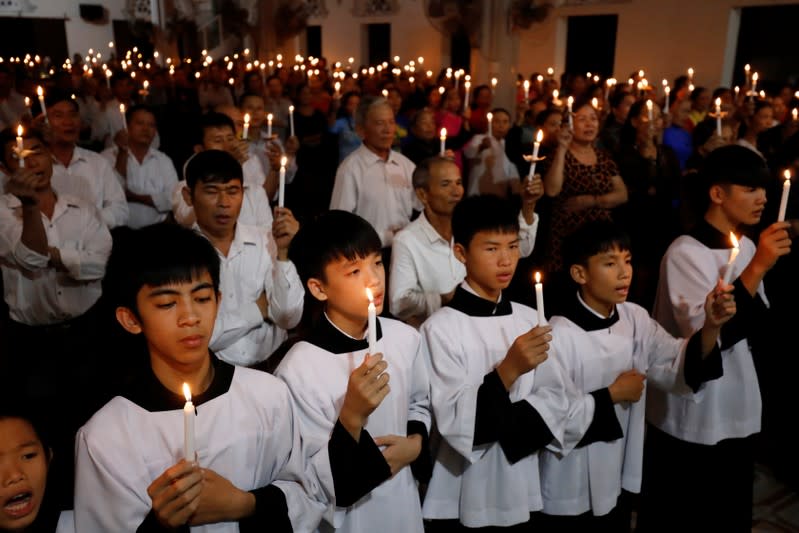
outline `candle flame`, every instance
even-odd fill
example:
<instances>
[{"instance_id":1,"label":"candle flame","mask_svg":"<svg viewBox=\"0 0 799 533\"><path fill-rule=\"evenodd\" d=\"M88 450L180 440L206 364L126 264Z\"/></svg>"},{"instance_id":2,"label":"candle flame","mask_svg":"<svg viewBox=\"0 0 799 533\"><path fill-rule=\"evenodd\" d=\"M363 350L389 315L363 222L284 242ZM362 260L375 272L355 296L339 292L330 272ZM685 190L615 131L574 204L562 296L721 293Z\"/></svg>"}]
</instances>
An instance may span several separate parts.
<instances>
[{"instance_id":1,"label":"candle flame","mask_svg":"<svg viewBox=\"0 0 799 533\"><path fill-rule=\"evenodd\" d=\"M294 109L294 107L295 106L291 105L289 107L289 112L292 113L293 113Z\"/></svg>"},{"instance_id":2,"label":"candle flame","mask_svg":"<svg viewBox=\"0 0 799 533\"><path fill-rule=\"evenodd\" d=\"M752 80L756 82L759 78L759 75L756 71L752 76Z\"/></svg>"},{"instance_id":3,"label":"candle flame","mask_svg":"<svg viewBox=\"0 0 799 533\"><path fill-rule=\"evenodd\" d=\"M23 133L23 128L21 124L19 124L17 130L17 135L18 137L22 137ZM788 172L787 170L786 172Z\"/></svg>"},{"instance_id":4,"label":"candle flame","mask_svg":"<svg viewBox=\"0 0 799 533\"><path fill-rule=\"evenodd\" d=\"M43 88L40 86L38 86L37 89L37 93L39 97L42 97L44 93Z\"/></svg>"},{"instance_id":5,"label":"candle flame","mask_svg":"<svg viewBox=\"0 0 799 533\"><path fill-rule=\"evenodd\" d=\"M488 121L491 122L493 117L493 113L489 112L486 115Z\"/></svg>"},{"instance_id":6,"label":"candle flame","mask_svg":"<svg viewBox=\"0 0 799 533\"><path fill-rule=\"evenodd\" d=\"M717 97L715 100L715 104L717 108L720 108L722 102L720 97Z\"/></svg>"},{"instance_id":7,"label":"candle flame","mask_svg":"<svg viewBox=\"0 0 799 533\"><path fill-rule=\"evenodd\" d=\"M738 240L733 232L730 232L730 240L733 245L734 248L737 249L739 248L739 242Z\"/></svg>"},{"instance_id":8,"label":"candle flame","mask_svg":"<svg viewBox=\"0 0 799 533\"><path fill-rule=\"evenodd\" d=\"M791 178L791 173L789 169L786 169L784 172L784 178L786 181L787 183ZM20 127L21 129L21 126ZM21 133L20 134L21 136Z\"/></svg>"},{"instance_id":9,"label":"candle flame","mask_svg":"<svg viewBox=\"0 0 799 533\"><path fill-rule=\"evenodd\" d=\"M445 91L445 89L442 85L438 90L439 94L443 95Z\"/></svg>"},{"instance_id":10,"label":"candle flame","mask_svg":"<svg viewBox=\"0 0 799 533\"><path fill-rule=\"evenodd\" d=\"M541 273L537 271L536 271L534 275L535 281L536 283L540 283L541 281Z\"/></svg>"},{"instance_id":11,"label":"candle flame","mask_svg":"<svg viewBox=\"0 0 799 533\"><path fill-rule=\"evenodd\" d=\"M647 100L646 102L646 106L649 111L651 111L653 108L653 104L652 100Z\"/></svg>"},{"instance_id":12,"label":"candle flame","mask_svg":"<svg viewBox=\"0 0 799 533\"><path fill-rule=\"evenodd\" d=\"M662 81L662 85L665 87L668 86L668 82L667 79L663 79Z\"/></svg>"},{"instance_id":13,"label":"candle flame","mask_svg":"<svg viewBox=\"0 0 799 533\"><path fill-rule=\"evenodd\" d=\"M185 398L187 402L191 402L192 398L191 392L190 388L188 384L184 382L182 386L183 393Z\"/></svg>"},{"instance_id":14,"label":"candle flame","mask_svg":"<svg viewBox=\"0 0 799 533\"><path fill-rule=\"evenodd\" d=\"M273 119L273 114L271 113L270 112L267 116L267 119L270 123Z\"/></svg>"},{"instance_id":15,"label":"candle flame","mask_svg":"<svg viewBox=\"0 0 799 533\"><path fill-rule=\"evenodd\" d=\"M795 122L799 117L799 109L795 108L792 111L792 117Z\"/></svg>"},{"instance_id":16,"label":"candle flame","mask_svg":"<svg viewBox=\"0 0 799 533\"><path fill-rule=\"evenodd\" d=\"M496 86L498 82L497 78L492 78L491 81L492 86Z\"/></svg>"},{"instance_id":17,"label":"candle flame","mask_svg":"<svg viewBox=\"0 0 799 533\"><path fill-rule=\"evenodd\" d=\"M537 143L541 143L543 139L543 130L541 130L539 129L537 134L536 135L536 141Z\"/></svg>"},{"instance_id":18,"label":"candle flame","mask_svg":"<svg viewBox=\"0 0 799 533\"><path fill-rule=\"evenodd\" d=\"M559 96L559 91L560 90L554 89L552 93L553 97L553 99L557 100Z\"/></svg>"},{"instance_id":19,"label":"candle flame","mask_svg":"<svg viewBox=\"0 0 799 533\"><path fill-rule=\"evenodd\" d=\"M286 167L288 160L286 156L283 156L280 161L281 167Z\"/></svg>"},{"instance_id":20,"label":"candle flame","mask_svg":"<svg viewBox=\"0 0 799 533\"><path fill-rule=\"evenodd\" d=\"M598 109L599 105L598 103L598 99L595 97L593 97L591 102L594 109Z\"/></svg>"},{"instance_id":21,"label":"candle flame","mask_svg":"<svg viewBox=\"0 0 799 533\"><path fill-rule=\"evenodd\" d=\"M440 133L441 138L446 138L447 134L447 129L445 128L441 128Z\"/></svg>"},{"instance_id":22,"label":"candle flame","mask_svg":"<svg viewBox=\"0 0 799 533\"><path fill-rule=\"evenodd\" d=\"M120 104L119 107L120 112L123 114L125 113L126 109L126 108L125 104Z\"/></svg>"},{"instance_id":23,"label":"candle flame","mask_svg":"<svg viewBox=\"0 0 799 533\"><path fill-rule=\"evenodd\" d=\"M530 84L529 80L525 80L523 84L523 85L526 91L528 88L529 90Z\"/></svg>"},{"instance_id":24,"label":"candle flame","mask_svg":"<svg viewBox=\"0 0 799 533\"><path fill-rule=\"evenodd\" d=\"M366 296L369 301L370 304L373 303L374 298L373 295L372 291L367 287L365 290Z\"/></svg>"},{"instance_id":25,"label":"candle flame","mask_svg":"<svg viewBox=\"0 0 799 533\"><path fill-rule=\"evenodd\" d=\"M245 124L249 124L250 122L250 115L249 113L245 113L243 119Z\"/></svg>"}]
</instances>

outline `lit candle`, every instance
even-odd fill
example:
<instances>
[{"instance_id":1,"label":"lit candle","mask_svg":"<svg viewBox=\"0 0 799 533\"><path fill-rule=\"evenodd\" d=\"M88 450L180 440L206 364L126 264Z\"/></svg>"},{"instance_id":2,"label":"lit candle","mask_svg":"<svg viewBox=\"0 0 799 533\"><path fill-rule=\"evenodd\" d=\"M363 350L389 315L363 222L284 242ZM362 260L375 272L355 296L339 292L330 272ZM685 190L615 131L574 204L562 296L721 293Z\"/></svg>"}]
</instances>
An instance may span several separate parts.
<instances>
[{"instance_id":1,"label":"lit candle","mask_svg":"<svg viewBox=\"0 0 799 533\"><path fill-rule=\"evenodd\" d=\"M443 127L440 131L440 156L444 157L445 153L445 146L447 135L447 129Z\"/></svg>"},{"instance_id":2,"label":"lit candle","mask_svg":"<svg viewBox=\"0 0 799 533\"><path fill-rule=\"evenodd\" d=\"M648 115L648 119L651 126L652 123L654 118L653 115L653 103L651 99L648 99L646 102L647 111Z\"/></svg>"},{"instance_id":3,"label":"lit candle","mask_svg":"<svg viewBox=\"0 0 799 533\"><path fill-rule=\"evenodd\" d=\"M574 100L573 96L569 96L567 100L568 116L569 129L573 131L573 104Z\"/></svg>"},{"instance_id":4,"label":"lit candle","mask_svg":"<svg viewBox=\"0 0 799 533\"><path fill-rule=\"evenodd\" d=\"M23 139L22 134L23 136L23 128L21 124L19 124L17 130L16 142L17 144L17 152L19 164L19 168L24 168L25 166L24 158L23 154L24 148Z\"/></svg>"},{"instance_id":5,"label":"lit candle","mask_svg":"<svg viewBox=\"0 0 799 533\"><path fill-rule=\"evenodd\" d=\"M740 88L739 86L735 86L734 89L735 96L735 100L737 101L739 96Z\"/></svg>"},{"instance_id":6,"label":"lit candle","mask_svg":"<svg viewBox=\"0 0 799 533\"><path fill-rule=\"evenodd\" d=\"M184 418L184 457L187 461L192 462L196 461L195 432L195 423L194 419L196 415L189 386L187 383L183 383L183 391L186 401L183 408Z\"/></svg>"},{"instance_id":7,"label":"lit candle","mask_svg":"<svg viewBox=\"0 0 799 533\"><path fill-rule=\"evenodd\" d=\"M550 66L547 70L547 74L549 78L553 78L554 74L554 69L551 67Z\"/></svg>"},{"instance_id":8,"label":"lit candle","mask_svg":"<svg viewBox=\"0 0 799 533\"><path fill-rule=\"evenodd\" d=\"M790 170L785 169L784 174L784 181L781 199L779 208L778 219L779 222L783 222L785 219L788 201L791 185L791 175Z\"/></svg>"},{"instance_id":9,"label":"lit candle","mask_svg":"<svg viewBox=\"0 0 799 533\"><path fill-rule=\"evenodd\" d=\"M464 84L465 89L464 98L464 111L468 110L469 104L470 90L471 82L467 80Z\"/></svg>"},{"instance_id":10,"label":"lit candle","mask_svg":"<svg viewBox=\"0 0 799 533\"><path fill-rule=\"evenodd\" d=\"M374 303L374 298L371 290L367 287L365 290L367 298L369 302L368 307L368 328L367 328L369 351L367 352L371 355L376 354L376 341L377 343L376 334L377 334L376 327L376 309Z\"/></svg>"},{"instance_id":11,"label":"lit candle","mask_svg":"<svg viewBox=\"0 0 799 533\"><path fill-rule=\"evenodd\" d=\"M665 97L665 112L668 113L670 108L670 92L671 90L669 86L664 87Z\"/></svg>"},{"instance_id":12,"label":"lit candle","mask_svg":"<svg viewBox=\"0 0 799 533\"><path fill-rule=\"evenodd\" d=\"M250 119L250 115L249 113L245 113L243 119L244 120L243 127L242 138L247 141L249 134Z\"/></svg>"},{"instance_id":13,"label":"lit candle","mask_svg":"<svg viewBox=\"0 0 799 533\"><path fill-rule=\"evenodd\" d=\"M691 67L689 67L687 71L688 75L689 82L692 82L693 80L694 73L694 69Z\"/></svg>"},{"instance_id":14,"label":"lit candle","mask_svg":"<svg viewBox=\"0 0 799 533\"><path fill-rule=\"evenodd\" d=\"M289 108L290 128L290 136L295 136L294 123L293 115L294 111L294 106L290 104Z\"/></svg>"},{"instance_id":15,"label":"lit candle","mask_svg":"<svg viewBox=\"0 0 799 533\"><path fill-rule=\"evenodd\" d=\"M725 286L730 284L732 280L733 265L737 256L738 256L740 250L738 241L734 233L730 232L730 240L733 244L727 266L724 276L723 281Z\"/></svg>"},{"instance_id":16,"label":"lit candle","mask_svg":"<svg viewBox=\"0 0 799 533\"><path fill-rule=\"evenodd\" d=\"M487 117L488 125L488 133L489 137L493 135L492 124L493 114L489 111L486 116Z\"/></svg>"},{"instance_id":17,"label":"lit candle","mask_svg":"<svg viewBox=\"0 0 799 533\"><path fill-rule=\"evenodd\" d=\"M552 99L553 105L557 106L561 106L561 102L559 99L559 93L558 89L554 89L552 92Z\"/></svg>"},{"instance_id":18,"label":"lit candle","mask_svg":"<svg viewBox=\"0 0 799 533\"><path fill-rule=\"evenodd\" d=\"M595 110L599 110L599 103L598 98L594 97L591 101L592 106Z\"/></svg>"},{"instance_id":19,"label":"lit candle","mask_svg":"<svg viewBox=\"0 0 799 533\"><path fill-rule=\"evenodd\" d=\"M270 113L267 116L267 138L271 139L272 135L272 127L273 115L274 114Z\"/></svg>"},{"instance_id":20,"label":"lit candle","mask_svg":"<svg viewBox=\"0 0 799 533\"><path fill-rule=\"evenodd\" d=\"M750 82L750 72L751 68L749 64L744 65L745 75L746 84L748 85Z\"/></svg>"},{"instance_id":21,"label":"lit candle","mask_svg":"<svg viewBox=\"0 0 799 533\"><path fill-rule=\"evenodd\" d=\"M721 102L721 98L716 98L715 101L716 128L717 134L720 138L722 135L722 117Z\"/></svg>"},{"instance_id":22,"label":"lit candle","mask_svg":"<svg viewBox=\"0 0 799 533\"><path fill-rule=\"evenodd\" d=\"M455 81L455 89L458 89L459 87L459 81L461 74L462 74L460 70L459 70L454 73Z\"/></svg>"},{"instance_id":23,"label":"lit candle","mask_svg":"<svg viewBox=\"0 0 799 533\"><path fill-rule=\"evenodd\" d=\"M126 112L126 108L125 104L120 103L119 105L119 109L122 119L123 125L123 129L127 130L127 125L125 113Z\"/></svg>"},{"instance_id":24,"label":"lit candle","mask_svg":"<svg viewBox=\"0 0 799 533\"><path fill-rule=\"evenodd\" d=\"M336 98L339 98L341 96L340 93L341 83L338 81L336 81L334 85L335 90L335 94Z\"/></svg>"},{"instance_id":25,"label":"lit candle","mask_svg":"<svg viewBox=\"0 0 799 533\"><path fill-rule=\"evenodd\" d=\"M530 82L529 80L525 80L523 84L524 92L524 100L525 104L528 104L529 100L529 96Z\"/></svg>"},{"instance_id":26,"label":"lit candle","mask_svg":"<svg viewBox=\"0 0 799 533\"><path fill-rule=\"evenodd\" d=\"M112 71L109 69L108 68L105 72L106 79L107 85L107 87L110 91L111 87L111 81Z\"/></svg>"},{"instance_id":27,"label":"lit candle","mask_svg":"<svg viewBox=\"0 0 799 533\"><path fill-rule=\"evenodd\" d=\"M284 207L285 193L285 179L286 173L287 157L283 156L281 159L281 164L279 174L278 207Z\"/></svg>"},{"instance_id":28,"label":"lit candle","mask_svg":"<svg viewBox=\"0 0 799 533\"><path fill-rule=\"evenodd\" d=\"M759 79L759 75L757 72L753 73L751 79L752 79L751 90L752 94L755 95L756 93L756 89L757 83Z\"/></svg>"},{"instance_id":29,"label":"lit candle","mask_svg":"<svg viewBox=\"0 0 799 533\"><path fill-rule=\"evenodd\" d=\"M42 86L37 86L37 92L38 98L44 119L45 123L48 122L46 106L45 107L44 92Z\"/></svg>"},{"instance_id":30,"label":"lit candle","mask_svg":"<svg viewBox=\"0 0 799 533\"><path fill-rule=\"evenodd\" d=\"M535 140L533 144L533 150L531 163L530 168L528 174L528 181L533 179L537 161L540 145L543 139L543 131L539 129L536 135Z\"/></svg>"},{"instance_id":31,"label":"lit candle","mask_svg":"<svg viewBox=\"0 0 799 533\"><path fill-rule=\"evenodd\" d=\"M544 305L543 285L541 282L541 276L540 272L535 272L534 276L535 278L535 285L536 303L538 319L538 326L544 326L549 325L545 316Z\"/></svg>"},{"instance_id":32,"label":"lit candle","mask_svg":"<svg viewBox=\"0 0 799 533\"><path fill-rule=\"evenodd\" d=\"M30 98L26 96L25 98L24 96L24 102L27 109L30 110L31 104Z\"/></svg>"},{"instance_id":33,"label":"lit candle","mask_svg":"<svg viewBox=\"0 0 799 533\"><path fill-rule=\"evenodd\" d=\"M495 92L498 81L496 77L495 77L491 79L491 86L492 94L496 93Z\"/></svg>"}]
</instances>

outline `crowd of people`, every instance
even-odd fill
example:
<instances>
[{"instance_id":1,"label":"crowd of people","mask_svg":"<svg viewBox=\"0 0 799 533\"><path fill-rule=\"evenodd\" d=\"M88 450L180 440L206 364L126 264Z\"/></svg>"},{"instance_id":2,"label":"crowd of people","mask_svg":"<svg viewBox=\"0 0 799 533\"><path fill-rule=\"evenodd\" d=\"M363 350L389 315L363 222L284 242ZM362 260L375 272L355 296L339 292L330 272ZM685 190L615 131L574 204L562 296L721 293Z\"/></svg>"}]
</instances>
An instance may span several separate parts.
<instances>
[{"instance_id":1,"label":"crowd of people","mask_svg":"<svg viewBox=\"0 0 799 533\"><path fill-rule=\"evenodd\" d=\"M57 68L38 58L0 62L0 265L5 306L0 324L0 531L344 531L349 532L562 531L750 530L754 462L764 446L756 439L762 428L789 411L791 368L778 347L790 338L795 201L781 178L799 171L799 93L789 86L717 88L694 86L693 72L675 79L664 95L636 71L625 84L581 74L520 76L512 109L495 106L491 84L474 86L463 71L426 72L394 63L359 69L313 57L259 64L243 53L222 59L143 64L135 51L99 67L96 56L76 57Z\"/></svg>"}]
</instances>

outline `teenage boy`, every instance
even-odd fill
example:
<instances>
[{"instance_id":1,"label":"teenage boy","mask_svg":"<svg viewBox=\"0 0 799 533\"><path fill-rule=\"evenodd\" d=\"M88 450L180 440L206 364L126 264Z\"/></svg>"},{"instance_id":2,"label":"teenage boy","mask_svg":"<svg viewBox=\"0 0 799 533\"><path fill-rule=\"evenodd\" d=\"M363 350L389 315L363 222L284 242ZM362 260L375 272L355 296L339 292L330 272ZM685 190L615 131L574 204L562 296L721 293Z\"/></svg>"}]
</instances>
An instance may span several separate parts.
<instances>
[{"instance_id":1,"label":"teenage boy","mask_svg":"<svg viewBox=\"0 0 799 533\"><path fill-rule=\"evenodd\" d=\"M626 301L633 276L629 237L620 227L603 220L582 226L564 242L564 258L572 279L579 287L565 315L552 318L552 351L579 392L572 406L566 434L578 444L568 455L546 450L542 454L540 466L544 506L541 525L544 530L630 532L631 514L626 493L640 493L643 447L645 402L642 398L647 383L688 396L699 391L692 401L702 401L702 384L721 375L721 354L716 344L721 326L734 315L735 305L732 295L715 285L703 303L706 315L705 324L689 340L677 339L667 332L640 306Z\"/></svg>"},{"instance_id":2,"label":"teenage boy","mask_svg":"<svg viewBox=\"0 0 799 533\"><path fill-rule=\"evenodd\" d=\"M288 247L299 226L288 208L275 208L275 221L268 236L259 228L238 223L243 197L242 167L230 153L217 150L207 150L196 155L186 164L186 186L183 191L185 202L194 209L196 220L194 227L213 244L220 257L222 298L210 346L219 358L232 364L252 365L268 358L287 338L287 330L296 326L302 317L304 290L293 263L288 260Z\"/></svg>"},{"instance_id":3,"label":"teenage boy","mask_svg":"<svg viewBox=\"0 0 799 533\"><path fill-rule=\"evenodd\" d=\"M397 234L394 242L390 275L390 309L393 315L417 327L434 312L450 300L457 286L465 278L465 269L462 263L455 258L452 248L452 212L464 193L460 171L453 159L436 156L420 162L413 174L413 184L417 197L424 207L422 214ZM522 200L522 209L519 215L521 257L527 257L532 252L537 232L538 218L534 211L536 202L543 194L543 186L540 177L525 183Z\"/></svg>"},{"instance_id":4,"label":"teenage boy","mask_svg":"<svg viewBox=\"0 0 799 533\"><path fill-rule=\"evenodd\" d=\"M431 316L422 326L423 343L430 368L431 400L437 429L441 437L424 505L424 518L435 520L432 531L458 531L462 528L515 527L525 531L531 526L531 515L542 507L538 469L538 451L550 444L562 444L569 405L563 372L556 361L546 359L550 340L550 326L538 324L535 310L508 300L502 291L509 286L519 259L519 220L508 202L495 196L477 196L463 199L454 210L452 224L455 255L465 265L466 276L449 303Z\"/></svg>"},{"instance_id":5,"label":"teenage boy","mask_svg":"<svg viewBox=\"0 0 799 533\"><path fill-rule=\"evenodd\" d=\"M520 186L518 170L508 157L505 150L505 139L512 125L510 113L502 108L494 108L488 133L475 135L464 147L463 152L465 157L472 161L472 167L469 175L467 195L472 196L480 194L495 194L506 198L512 193L518 193Z\"/></svg>"},{"instance_id":6,"label":"teenage boy","mask_svg":"<svg viewBox=\"0 0 799 533\"><path fill-rule=\"evenodd\" d=\"M726 146L713 151L707 158L699 178L704 194L703 218L690 233L674 240L662 260L654 316L669 333L685 337L694 332L707 318L700 296L714 287L729 267L737 309L737 315L723 327L720 335L723 369L722 377L706 384L702 401L696 402L653 387L649 389L647 401L647 434L640 525L647 531L673 531L690 523L694 530L747 531L751 528L754 466L754 437L760 431L762 406L758 380L749 341L767 304L762 282L765 275L791 248L787 222L775 222L761 232L757 246L741 233L743 227L759 224L766 201L766 188L771 182L766 166L757 154L741 146ZM730 267L731 231L738 235L740 250Z\"/></svg>"},{"instance_id":7,"label":"teenage boy","mask_svg":"<svg viewBox=\"0 0 799 533\"><path fill-rule=\"evenodd\" d=\"M129 109L126 113L127 128L115 138L115 146L105 150L102 154L115 170L116 175L124 189L129 211L128 227L137 228L164 221L171 210L171 195L178 181L173 161L166 154L152 147L152 142L157 132L155 115L151 109L141 104Z\"/></svg>"},{"instance_id":8,"label":"teenage boy","mask_svg":"<svg viewBox=\"0 0 799 533\"><path fill-rule=\"evenodd\" d=\"M240 149L241 143L236 139L234 122L227 116L220 113L211 112L202 116L197 133L197 141L194 147L195 155L205 150L219 150L226 151L232 155L241 163L244 151ZM258 227L267 232L271 231L273 219L266 193L263 187L263 174L256 171L261 166L254 167L245 163L242 167L242 171L244 178L244 193L240 218L241 223ZM193 208L185 202L182 190L186 187L185 164L183 179L176 185L172 195L172 207L175 218L178 223L186 227L190 227L195 223L196 219Z\"/></svg>"},{"instance_id":9,"label":"teenage boy","mask_svg":"<svg viewBox=\"0 0 799 533\"><path fill-rule=\"evenodd\" d=\"M429 385L418 333L411 327L392 319L376 318L374 332L367 332L369 303L365 290L372 290L375 314L382 310L385 292L385 276L379 236L365 220L351 213L333 210L301 229L290 250L312 299L323 305L324 311L306 339L293 346L275 373L287 383L295 401L300 428L311 463L330 504L321 530L360 533L422 533L423 527L419 495L414 477L423 482L429 479L428 433L430 425ZM367 334L376 340L371 354Z\"/></svg>"},{"instance_id":10,"label":"teenage boy","mask_svg":"<svg viewBox=\"0 0 799 533\"><path fill-rule=\"evenodd\" d=\"M117 321L129 333L145 337L149 364L79 431L76 447L75 531L167 531L233 532L260 531L314 531L324 507L309 497L315 491L312 479L306 479L300 439L288 390L280 381L265 373L230 365L213 357L208 346L218 306L220 273L218 254L208 240L190 230L174 225L160 224L137 230L122 249L115 248L108 271ZM186 424L185 388L191 392L193 424ZM186 439L193 438L195 456L185 458Z\"/></svg>"}]
</instances>

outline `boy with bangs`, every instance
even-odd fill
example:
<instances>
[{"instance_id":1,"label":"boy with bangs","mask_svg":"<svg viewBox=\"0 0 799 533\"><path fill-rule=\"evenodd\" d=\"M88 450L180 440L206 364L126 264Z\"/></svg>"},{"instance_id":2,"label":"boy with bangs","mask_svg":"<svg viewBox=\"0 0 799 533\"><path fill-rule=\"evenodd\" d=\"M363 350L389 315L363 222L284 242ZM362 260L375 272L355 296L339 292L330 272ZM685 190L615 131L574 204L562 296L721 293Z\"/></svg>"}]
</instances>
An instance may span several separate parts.
<instances>
[{"instance_id":1,"label":"boy with bangs","mask_svg":"<svg viewBox=\"0 0 799 533\"><path fill-rule=\"evenodd\" d=\"M763 285L763 278L781 257L791 252L788 222L774 222L761 232L757 245L741 233L745 227L759 224L766 202L766 190L771 182L767 167L759 155L742 146L724 146L709 154L697 179L701 193L699 214L703 217L688 235L681 236L671 244L662 261L653 316L673 335L688 336L707 318L697 296L716 285L729 268L737 310L737 315L723 326L720 335L723 375L706 385L702 402L695 402L655 387L649 390L646 416L648 424L639 527L641 531L674 531L689 522L694 530L749 531L751 527L754 474L755 438L760 431L762 404L757 374L749 341L768 305ZM731 246L730 232L739 235L740 251L730 266Z\"/></svg>"},{"instance_id":2,"label":"boy with bangs","mask_svg":"<svg viewBox=\"0 0 799 533\"><path fill-rule=\"evenodd\" d=\"M475 528L506 528L510 531L527 531L535 524L533 514L542 508L538 469L538 453L544 446L563 442L565 424L569 410L569 398L563 373L556 361L547 360L551 327L538 323L535 310L508 300L503 291L510 283L519 260L519 218L507 201L495 196L477 196L463 199L454 210L452 221L455 256L465 265L466 276L447 305L436 312L422 325L423 344L430 369L431 397L437 430L441 437L424 505L424 518L433 520L430 532L466 531Z\"/></svg>"},{"instance_id":3,"label":"boy with bangs","mask_svg":"<svg viewBox=\"0 0 799 533\"><path fill-rule=\"evenodd\" d=\"M567 373L578 394L572 405L566 433L571 441L566 448L577 446L566 454L557 449L543 451L540 464L544 505L541 525L544 530L630 532L631 514L627 494L640 492L644 427L644 401L640 401L648 380L663 389L688 396L697 393L693 401L701 402L704 382L721 376L721 354L717 345L720 328L735 312L735 303L728 287L714 286L703 303L706 315L704 326L687 340L672 337L639 306L626 301L632 278L630 239L621 228L610 222L596 221L583 226L564 241L564 258L572 279L579 288L566 314L552 318L553 353Z\"/></svg>"},{"instance_id":4,"label":"boy with bangs","mask_svg":"<svg viewBox=\"0 0 799 533\"><path fill-rule=\"evenodd\" d=\"M333 210L304 226L293 241L290 252L309 293L324 309L306 339L292 347L275 373L287 383L297 406L297 416L309 459L330 504L320 530L359 533L422 533L423 525L418 492L414 476L422 483L429 478L428 433L430 425L429 385L418 333L413 328L395 320L377 317L375 353L370 353L367 339L368 307L367 288L373 292L376 315L380 313L385 297L385 270L382 262L380 237L368 222L353 213Z\"/></svg>"},{"instance_id":5,"label":"boy with bangs","mask_svg":"<svg viewBox=\"0 0 799 533\"><path fill-rule=\"evenodd\" d=\"M161 531L230 532L265 531L311 531L316 527L324 507L308 495L316 493L313 482L305 477L303 456L289 392L283 383L268 374L223 363L207 349L218 307L220 270L218 254L209 241L192 231L171 225L154 225L134 232L123 249L115 249L109 262L109 287L113 287L117 321L128 332L145 338L150 363L79 431L76 449L75 530L83 532ZM195 408L195 457L184 457L184 384L189 386Z\"/></svg>"}]
</instances>

